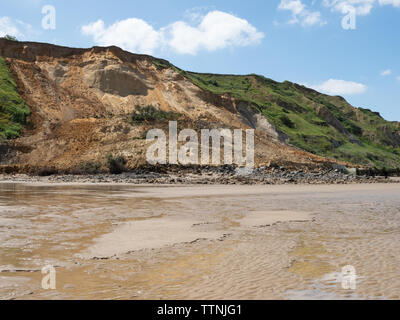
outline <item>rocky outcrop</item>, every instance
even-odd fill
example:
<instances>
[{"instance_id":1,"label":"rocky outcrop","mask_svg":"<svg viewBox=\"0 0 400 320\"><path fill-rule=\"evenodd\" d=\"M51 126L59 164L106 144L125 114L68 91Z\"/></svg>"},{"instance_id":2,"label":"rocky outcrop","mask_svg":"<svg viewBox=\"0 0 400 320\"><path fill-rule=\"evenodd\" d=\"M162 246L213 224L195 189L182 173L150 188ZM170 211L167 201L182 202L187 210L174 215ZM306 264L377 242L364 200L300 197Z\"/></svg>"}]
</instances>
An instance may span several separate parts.
<instances>
[{"instance_id":1,"label":"rocky outcrop","mask_svg":"<svg viewBox=\"0 0 400 320\"><path fill-rule=\"evenodd\" d=\"M382 127L382 131L384 135L385 139L387 139L387 143L392 146L395 147L400 147L400 133L399 131L395 131L389 126L387 125Z\"/></svg>"},{"instance_id":2,"label":"rocky outcrop","mask_svg":"<svg viewBox=\"0 0 400 320\"><path fill-rule=\"evenodd\" d=\"M267 118L259 111L257 107L248 103L243 102L239 102L236 108L239 114L240 119L247 124L252 128L267 136L279 141L283 143L287 143L287 136L283 133L278 130L273 124L269 122Z\"/></svg>"},{"instance_id":3,"label":"rocky outcrop","mask_svg":"<svg viewBox=\"0 0 400 320\"><path fill-rule=\"evenodd\" d=\"M345 134L349 139L350 142L353 143L361 145L361 143L359 139L358 139L348 132L341 122L335 117L327 107L323 106L318 106L316 109L317 115L326 121L326 123L327 123L333 127L341 133Z\"/></svg>"},{"instance_id":4,"label":"rocky outcrop","mask_svg":"<svg viewBox=\"0 0 400 320\"><path fill-rule=\"evenodd\" d=\"M8 165L12 163L14 163L18 161L17 157L17 153L13 146L6 142L0 140L0 165Z\"/></svg>"}]
</instances>

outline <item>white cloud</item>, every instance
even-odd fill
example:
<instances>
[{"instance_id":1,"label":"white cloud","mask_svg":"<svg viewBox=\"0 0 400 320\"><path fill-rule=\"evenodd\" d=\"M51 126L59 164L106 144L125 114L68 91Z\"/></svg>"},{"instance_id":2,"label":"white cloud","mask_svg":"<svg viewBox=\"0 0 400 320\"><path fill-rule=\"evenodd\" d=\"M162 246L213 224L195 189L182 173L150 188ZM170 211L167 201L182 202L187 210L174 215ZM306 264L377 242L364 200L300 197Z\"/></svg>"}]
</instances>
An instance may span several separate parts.
<instances>
[{"instance_id":1,"label":"white cloud","mask_svg":"<svg viewBox=\"0 0 400 320\"><path fill-rule=\"evenodd\" d=\"M182 54L195 54L201 50L213 51L230 47L240 47L258 44L265 35L260 32L246 20L224 12L218 11L212 11L201 17L197 26L193 26L183 21L178 21L158 30L156 30L144 20L132 18L117 22L107 28L102 20L83 26L81 30L83 34L92 36L95 43L105 46L110 45L116 45L133 52L152 54L157 49L164 47L171 49Z\"/></svg>"},{"instance_id":2,"label":"white cloud","mask_svg":"<svg viewBox=\"0 0 400 320\"><path fill-rule=\"evenodd\" d=\"M307 86L315 90L331 95L347 95L362 94L367 90L367 86L363 84L355 82L342 80L330 79L322 83L315 85Z\"/></svg>"},{"instance_id":3,"label":"white cloud","mask_svg":"<svg viewBox=\"0 0 400 320\"><path fill-rule=\"evenodd\" d=\"M398 77L396 78L399 83L400 83L400 76L396 76Z\"/></svg>"},{"instance_id":4,"label":"white cloud","mask_svg":"<svg viewBox=\"0 0 400 320\"><path fill-rule=\"evenodd\" d=\"M134 18L130 18L122 21L118 21L107 28L102 20L83 26L81 30L83 34L93 36L94 42L97 44L102 46L115 45L130 51L141 53L151 54L159 45L161 41L161 36L159 32L153 29L153 27L148 24L143 20Z\"/></svg>"},{"instance_id":5,"label":"white cloud","mask_svg":"<svg viewBox=\"0 0 400 320\"><path fill-rule=\"evenodd\" d=\"M323 4L324 6L332 8L333 11L341 12L343 14L348 14L352 9L354 10L355 8L355 14L363 16L368 15L371 11L374 5L375 0L323 0Z\"/></svg>"},{"instance_id":6,"label":"white cloud","mask_svg":"<svg viewBox=\"0 0 400 320\"><path fill-rule=\"evenodd\" d=\"M391 5L395 7L400 7L400 0L379 0L379 4L382 6L383 5Z\"/></svg>"},{"instance_id":7,"label":"white cloud","mask_svg":"<svg viewBox=\"0 0 400 320\"><path fill-rule=\"evenodd\" d=\"M373 0L323 0L323 4L325 7L329 7L334 11L340 12L343 14L347 14L353 9L357 15L364 16L370 14L374 6L378 2L380 6L391 5L394 7L400 7L400 0L377 0L379 1Z\"/></svg>"},{"instance_id":8,"label":"white cloud","mask_svg":"<svg viewBox=\"0 0 400 320\"><path fill-rule=\"evenodd\" d=\"M392 71L390 69L386 69L388 70L385 70L381 72L381 76L388 76L392 74Z\"/></svg>"},{"instance_id":9,"label":"white cloud","mask_svg":"<svg viewBox=\"0 0 400 320\"><path fill-rule=\"evenodd\" d=\"M0 20L0 37L7 35L18 37L20 37L22 34L19 30L16 24L11 18L7 17L1 17Z\"/></svg>"},{"instance_id":10,"label":"white cloud","mask_svg":"<svg viewBox=\"0 0 400 320\"><path fill-rule=\"evenodd\" d=\"M291 12L292 17L289 21L290 24L295 24L299 23L300 25L305 26L324 25L326 22L322 20L320 11L311 11L307 9L306 5L303 4L301 0L281 0L278 7L279 10L286 10Z\"/></svg>"},{"instance_id":11,"label":"white cloud","mask_svg":"<svg viewBox=\"0 0 400 320\"><path fill-rule=\"evenodd\" d=\"M23 38L27 36L37 35L39 33L33 29L31 25L23 22L19 20L15 20L11 18L7 17L0 17L0 37L5 37L3 36L8 35L13 36L19 38Z\"/></svg>"},{"instance_id":12,"label":"white cloud","mask_svg":"<svg viewBox=\"0 0 400 320\"><path fill-rule=\"evenodd\" d=\"M175 22L163 30L167 42L170 47L179 53L186 54L195 54L200 50L213 51L230 47L241 47L259 43L265 35L259 31L247 21L227 13L219 11L212 11L205 16L197 27L193 27L182 21Z\"/></svg>"}]
</instances>

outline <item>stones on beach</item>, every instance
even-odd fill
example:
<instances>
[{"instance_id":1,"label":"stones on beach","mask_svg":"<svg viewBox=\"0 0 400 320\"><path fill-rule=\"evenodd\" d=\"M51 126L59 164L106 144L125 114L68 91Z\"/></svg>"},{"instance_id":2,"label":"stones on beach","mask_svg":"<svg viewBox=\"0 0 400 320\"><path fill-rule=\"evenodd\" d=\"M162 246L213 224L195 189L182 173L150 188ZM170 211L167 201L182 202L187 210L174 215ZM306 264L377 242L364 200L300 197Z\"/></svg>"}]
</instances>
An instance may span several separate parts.
<instances>
[{"instance_id":1,"label":"stones on beach","mask_svg":"<svg viewBox=\"0 0 400 320\"><path fill-rule=\"evenodd\" d=\"M41 182L72 183L121 183L144 184L223 184L228 185L241 184L261 185L272 184L338 184L361 183L386 183L395 181L381 177L358 176L352 172L345 172L339 169L328 169L310 170L302 169L290 170L282 166L278 167L259 167L241 174L235 166L227 165L216 167L209 166L201 167L181 167L167 168L162 172L155 172L148 169L140 169L116 175L106 174L84 175L55 175L47 177L35 177L24 175L0 175L0 181Z\"/></svg>"}]
</instances>

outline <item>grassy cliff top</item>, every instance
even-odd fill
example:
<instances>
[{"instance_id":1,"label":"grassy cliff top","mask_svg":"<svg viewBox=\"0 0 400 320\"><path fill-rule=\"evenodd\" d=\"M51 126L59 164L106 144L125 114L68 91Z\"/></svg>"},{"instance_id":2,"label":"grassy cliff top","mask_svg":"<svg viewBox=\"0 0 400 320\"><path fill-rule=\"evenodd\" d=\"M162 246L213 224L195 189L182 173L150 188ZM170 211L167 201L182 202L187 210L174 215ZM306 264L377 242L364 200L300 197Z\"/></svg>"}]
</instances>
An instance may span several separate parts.
<instances>
[{"instance_id":1,"label":"grassy cliff top","mask_svg":"<svg viewBox=\"0 0 400 320\"><path fill-rule=\"evenodd\" d=\"M337 96L329 96L297 84L286 81L281 83L258 75L229 75L205 74L183 71L167 63L163 60L155 60L155 64L161 68L174 68L202 89L218 94L229 94L239 100L251 103L255 106L282 132L288 137L288 142L293 145L312 153L365 166L388 167L400 167L400 123L386 121L379 114L368 109L352 107L344 98Z\"/></svg>"},{"instance_id":2,"label":"grassy cliff top","mask_svg":"<svg viewBox=\"0 0 400 320\"><path fill-rule=\"evenodd\" d=\"M29 115L30 111L24 100L22 99L17 90L17 86L14 81L3 58L0 56L0 137L7 139L18 137L22 129L22 125L26 123L26 117Z\"/></svg>"}]
</instances>

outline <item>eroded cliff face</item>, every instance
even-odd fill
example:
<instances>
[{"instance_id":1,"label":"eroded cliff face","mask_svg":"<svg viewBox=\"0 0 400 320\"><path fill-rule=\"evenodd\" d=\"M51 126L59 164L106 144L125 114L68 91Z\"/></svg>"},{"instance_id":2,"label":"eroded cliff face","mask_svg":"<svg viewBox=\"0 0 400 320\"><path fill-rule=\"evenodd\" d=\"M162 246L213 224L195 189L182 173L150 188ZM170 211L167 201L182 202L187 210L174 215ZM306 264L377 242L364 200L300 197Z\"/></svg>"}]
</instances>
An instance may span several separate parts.
<instances>
[{"instance_id":1,"label":"eroded cliff face","mask_svg":"<svg viewBox=\"0 0 400 320\"><path fill-rule=\"evenodd\" d=\"M145 153L148 143L143 138L147 130L154 128L168 129L168 123L157 123L131 124L128 119L137 106L152 105L163 111L172 111L180 114L179 128L209 129L214 128L256 128L256 161L258 165L270 163L317 164L327 162L324 158L316 156L288 146L282 143L285 139L256 108L225 95L217 95L201 89L173 68L159 68L154 62L154 57L132 54L115 47L83 49L74 49L36 43L16 42L0 39L0 54L5 60L17 83L19 92L31 109L29 122L20 138L12 142L13 150L13 158L3 159L3 163L14 164L24 168L52 166L58 169L67 169L75 167L85 161L95 161L104 162L108 154L122 155L127 159L129 168L146 164Z\"/></svg>"}]
</instances>

